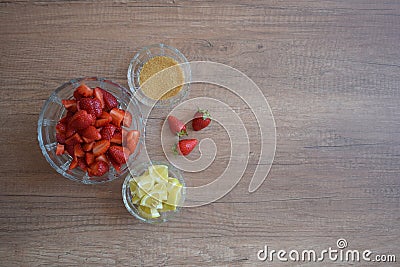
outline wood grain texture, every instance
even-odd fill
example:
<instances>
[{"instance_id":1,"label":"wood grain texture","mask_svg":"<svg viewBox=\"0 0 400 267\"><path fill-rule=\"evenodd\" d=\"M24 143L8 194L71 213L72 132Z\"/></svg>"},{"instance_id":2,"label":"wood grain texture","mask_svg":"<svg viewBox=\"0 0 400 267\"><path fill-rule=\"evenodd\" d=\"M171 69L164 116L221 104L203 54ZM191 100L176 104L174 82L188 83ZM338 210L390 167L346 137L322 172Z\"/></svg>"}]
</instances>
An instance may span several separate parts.
<instances>
[{"instance_id":1,"label":"wood grain texture","mask_svg":"<svg viewBox=\"0 0 400 267\"><path fill-rule=\"evenodd\" d=\"M92 266L182 266L264 266L268 263L257 261L256 252L266 244L276 249L323 249L334 246L339 237L346 238L352 249L370 249L377 253L396 254L399 262L400 174L400 2L396 0L313 1L309 0L201 1L26 1L0 1L0 79L0 144L0 266ZM46 99L57 86L71 78L92 75L106 77L127 86L126 73L130 59L141 46L162 42L178 48L191 60L209 60L224 63L243 71L262 89L270 104L276 121L277 137L276 157L267 181L252 195L246 191L258 160L257 125L249 107L235 96L220 88L200 84L192 86L190 97L207 96L222 100L230 105L245 122L251 141L250 163L241 182L225 197L207 206L183 210L179 217L165 224L153 226L140 223L125 210L121 198L121 180L98 186L84 186L64 179L47 164L38 147L36 127L40 109ZM229 159L229 143L223 135L213 138L218 146L217 160L204 172L185 175L189 183L200 184L223 171ZM149 153L155 159L163 159L161 147L158 143L161 124L166 110L154 110L149 118L147 137ZM219 125L213 125L210 130L219 131ZM285 265L276 261L270 265Z\"/></svg>"}]
</instances>

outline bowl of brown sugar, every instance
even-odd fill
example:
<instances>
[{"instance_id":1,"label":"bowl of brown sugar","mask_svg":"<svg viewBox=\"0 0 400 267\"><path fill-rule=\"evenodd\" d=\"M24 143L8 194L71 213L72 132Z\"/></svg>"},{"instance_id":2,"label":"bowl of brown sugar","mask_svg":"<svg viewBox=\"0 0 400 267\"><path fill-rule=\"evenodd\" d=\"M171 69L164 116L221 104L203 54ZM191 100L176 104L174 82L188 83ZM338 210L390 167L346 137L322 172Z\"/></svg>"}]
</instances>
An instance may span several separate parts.
<instances>
[{"instance_id":1,"label":"bowl of brown sugar","mask_svg":"<svg viewBox=\"0 0 400 267\"><path fill-rule=\"evenodd\" d=\"M188 95L191 79L191 69L187 59L180 51L173 47L163 44L155 44L141 49L133 58L130 63L127 76L130 89L137 100L147 106L154 107L167 107L175 105L184 99Z\"/></svg>"}]
</instances>

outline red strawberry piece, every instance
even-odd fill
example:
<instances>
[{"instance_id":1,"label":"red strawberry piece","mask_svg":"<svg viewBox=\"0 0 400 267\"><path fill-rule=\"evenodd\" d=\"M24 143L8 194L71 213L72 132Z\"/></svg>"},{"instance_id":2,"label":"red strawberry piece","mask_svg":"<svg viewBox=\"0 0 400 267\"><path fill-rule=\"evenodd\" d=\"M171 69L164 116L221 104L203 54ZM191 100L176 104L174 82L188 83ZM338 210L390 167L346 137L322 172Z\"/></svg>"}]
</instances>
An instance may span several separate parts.
<instances>
[{"instance_id":1,"label":"red strawberry piece","mask_svg":"<svg viewBox=\"0 0 400 267\"><path fill-rule=\"evenodd\" d=\"M99 156L99 155L103 154L108 150L110 146L110 142L107 140L101 140L97 142L96 142L93 147L93 153L95 157Z\"/></svg>"},{"instance_id":2,"label":"red strawberry piece","mask_svg":"<svg viewBox=\"0 0 400 267\"><path fill-rule=\"evenodd\" d=\"M84 157L85 155L85 153L82 148L81 144L77 143L79 144L75 144L74 147L74 156L77 157Z\"/></svg>"},{"instance_id":3,"label":"red strawberry piece","mask_svg":"<svg viewBox=\"0 0 400 267\"><path fill-rule=\"evenodd\" d=\"M198 140L196 139L183 139L185 140L180 140L176 146L173 149L174 152L185 156L191 153L192 150L197 146L198 142Z\"/></svg>"},{"instance_id":4,"label":"red strawberry piece","mask_svg":"<svg viewBox=\"0 0 400 267\"><path fill-rule=\"evenodd\" d=\"M103 111L99 118L97 119L95 123L95 127L99 128L100 127L106 126L108 124L112 121L112 119L111 115L107 112Z\"/></svg>"},{"instance_id":5,"label":"red strawberry piece","mask_svg":"<svg viewBox=\"0 0 400 267\"><path fill-rule=\"evenodd\" d=\"M70 137L66 139L65 143L68 145L76 145L74 144L82 143L83 141L79 134L77 133L74 134Z\"/></svg>"},{"instance_id":6,"label":"red strawberry piece","mask_svg":"<svg viewBox=\"0 0 400 267\"><path fill-rule=\"evenodd\" d=\"M94 98L83 98L78 101L79 110L86 110L87 112L87 113L91 114L96 117L99 117L102 113L101 103L98 99Z\"/></svg>"},{"instance_id":7,"label":"red strawberry piece","mask_svg":"<svg viewBox=\"0 0 400 267\"><path fill-rule=\"evenodd\" d=\"M57 142L61 144L65 144L66 138L66 137L65 133L56 133L56 138Z\"/></svg>"},{"instance_id":8,"label":"red strawberry piece","mask_svg":"<svg viewBox=\"0 0 400 267\"><path fill-rule=\"evenodd\" d=\"M103 96L105 107L108 110L110 110L117 107L118 106L118 102L116 98L110 93L104 90L103 91Z\"/></svg>"},{"instance_id":9,"label":"red strawberry piece","mask_svg":"<svg viewBox=\"0 0 400 267\"><path fill-rule=\"evenodd\" d=\"M90 165L94 163L95 162L95 158L93 154L94 153L88 152L85 154L85 158L87 165Z\"/></svg>"},{"instance_id":10,"label":"red strawberry piece","mask_svg":"<svg viewBox=\"0 0 400 267\"><path fill-rule=\"evenodd\" d=\"M124 140L126 140L125 147L127 147L131 153L134 153L136 148L139 141L140 136L140 132L136 130L132 130L128 132L127 133Z\"/></svg>"},{"instance_id":11,"label":"red strawberry piece","mask_svg":"<svg viewBox=\"0 0 400 267\"><path fill-rule=\"evenodd\" d=\"M78 158L74 157L73 158L73 159L70 164L69 169L70 170L71 170L77 167L78 165Z\"/></svg>"},{"instance_id":12,"label":"red strawberry piece","mask_svg":"<svg viewBox=\"0 0 400 267\"><path fill-rule=\"evenodd\" d=\"M97 128L99 128L105 126L109 124L109 121L106 119L100 119L96 120L96 121L94 126Z\"/></svg>"},{"instance_id":13,"label":"red strawberry piece","mask_svg":"<svg viewBox=\"0 0 400 267\"><path fill-rule=\"evenodd\" d=\"M65 99L61 101L63 105L68 111L75 112L77 111L77 105L76 100L69 100Z\"/></svg>"},{"instance_id":14,"label":"red strawberry piece","mask_svg":"<svg viewBox=\"0 0 400 267\"><path fill-rule=\"evenodd\" d=\"M123 147L119 146L111 146L108 152L110 156L115 163L121 164L125 164L126 162L126 154L124 151Z\"/></svg>"},{"instance_id":15,"label":"red strawberry piece","mask_svg":"<svg viewBox=\"0 0 400 267\"><path fill-rule=\"evenodd\" d=\"M121 170L122 164L116 162L110 157L109 156L110 160L110 161L115 170L119 173Z\"/></svg>"},{"instance_id":16,"label":"red strawberry piece","mask_svg":"<svg viewBox=\"0 0 400 267\"><path fill-rule=\"evenodd\" d=\"M96 140L92 139L89 139L85 137L82 136L83 141L86 143L91 143Z\"/></svg>"},{"instance_id":17,"label":"red strawberry piece","mask_svg":"<svg viewBox=\"0 0 400 267\"><path fill-rule=\"evenodd\" d=\"M122 133L123 132L119 131L116 130L110 141L110 142L118 144L122 144Z\"/></svg>"},{"instance_id":18,"label":"red strawberry piece","mask_svg":"<svg viewBox=\"0 0 400 267\"><path fill-rule=\"evenodd\" d=\"M65 149L63 144L57 144L56 151L56 155L60 155L64 154Z\"/></svg>"},{"instance_id":19,"label":"red strawberry piece","mask_svg":"<svg viewBox=\"0 0 400 267\"><path fill-rule=\"evenodd\" d=\"M65 149L70 156L73 157L74 157L74 145L65 145Z\"/></svg>"},{"instance_id":20,"label":"red strawberry piece","mask_svg":"<svg viewBox=\"0 0 400 267\"><path fill-rule=\"evenodd\" d=\"M74 114L70 113L71 116L68 117L67 115L61 119L60 118L59 123L61 123L67 125L69 121L69 120L72 116ZM67 113L68 115L68 112Z\"/></svg>"},{"instance_id":21,"label":"red strawberry piece","mask_svg":"<svg viewBox=\"0 0 400 267\"><path fill-rule=\"evenodd\" d=\"M107 163L108 163L109 160L108 159L105 154L103 154L101 155L96 157L95 160L96 161L103 161Z\"/></svg>"},{"instance_id":22,"label":"red strawberry piece","mask_svg":"<svg viewBox=\"0 0 400 267\"><path fill-rule=\"evenodd\" d=\"M100 134L102 139L111 140L112 136L113 136L116 129L115 125L109 124L105 126L101 129Z\"/></svg>"},{"instance_id":23,"label":"red strawberry piece","mask_svg":"<svg viewBox=\"0 0 400 267\"><path fill-rule=\"evenodd\" d=\"M82 133L82 137L83 137L90 140L96 140L96 141L101 139L102 137L98 130L93 126L89 126L89 127L83 130ZM86 142L89 143L91 142Z\"/></svg>"},{"instance_id":24,"label":"red strawberry piece","mask_svg":"<svg viewBox=\"0 0 400 267\"><path fill-rule=\"evenodd\" d=\"M77 159L78 161L78 165L82 170L86 172L87 171L87 167L88 167L84 158L79 158Z\"/></svg>"},{"instance_id":25,"label":"red strawberry piece","mask_svg":"<svg viewBox=\"0 0 400 267\"><path fill-rule=\"evenodd\" d=\"M125 112L123 119L123 125L127 127L130 127L132 123L132 116L130 112L126 111Z\"/></svg>"},{"instance_id":26,"label":"red strawberry piece","mask_svg":"<svg viewBox=\"0 0 400 267\"><path fill-rule=\"evenodd\" d=\"M99 100L101 104L101 108L104 109L105 105L103 95L103 90L101 88L97 87L94 90L94 98L98 99Z\"/></svg>"},{"instance_id":27,"label":"red strawberry piece","mask_svg":"<svg viewBox=\"0 0 400 267\"><path fill-rule=\"evenodd\" d=\"M84 97L91 97L93 94L93 90L91 88L84 84L81 84L81 85L77 87L75 91L74 93L74 97L76 92L79 96Z\"/></svg>"},{"instance_id":28,"label":"red strawberry piece","mask_svg":"<svg viewBox=\"0 0 400 267\"><path fill-rule=\"evenodd\" d=\"M74 114L69 123L68 128L70 128L80 130L84 129L93 124L94 124L95 120L94 115L93 117L90 113L89 115L85 110L79 110Z\"/></svg>"},{"instance_id":29,"label":"red strawberry piece","mask_svg":"<svg viewBox=\"0 0 400 267\"><path fill-rule=\"evenodd\" d=\"M105 174L109 171L109 166L106 162L102 161L98 161L96 162L95 162L89 166L88 171L89 176L101 176Z\"/></svg>"},{"instance_id":30,"label":"red strawberry piece","mask_svg":"<svg viewBox=\"0 0 400 267\"><path fill-rule=\"evenodd\" d=\"M83 150L87 152L92 150L95 143L94 140L93 142L87 143L82 145Z\"/></svg>"},{"instance_id":31,"label":"red strawberry piece","mask_svg":"<svg viewBox=\"0 0 400 267\"><path fill-rule=\"evenodd\" d=\"M118 108L113 108L110 112L110 114L112 118L112 124L113 124L118 127L120 127L125 115L125 111Z\"/></svg>"},{"instance_id":32,"label":"red strawberry piece","mask_svg":"<svg viewBox=\"0 0 400 267\"><path fill-rule=\"evenodd\" d=\"M194 115L194 117L192 121L192 126L194 131L198 131L206 127L210 124L211 120L211 116L209 112L207 110L203 110L199 109Z\"/></svg>"},{"instance_id":33,"label":"red strawberry piece","mask_svg":"<svg viewBox=\"0 0 400 267\"><path fill-rule=\"evenodd\" d=\"M67 130L65 134L65 137L68 138L75 134L76 132L76 130L71 128L67 128Z\"/></svg>"},{"instance_id":34,"label":"red strawberry piece","mask_svg":"<svg viewBox=\"0 0 400 267\"><path fill-rule=\"evenodd\" d=\"M67 125L64 123L58 122L56 126L56 133L65 133L67 129Z\"/></svg>"},{"instance_id":35,"label":"red strawberry piece","mask_svg":"<svg viewBox=\"0 0 400 267\"><path fill-rule=\"evenodd\" d=\"M176 117L171 115L167 118L169 126L169 127L171 131L173 134L177 134L179 137L184 135L188 135L187 133L186 126L183 122Z\"/></svg>"}]
</instances>

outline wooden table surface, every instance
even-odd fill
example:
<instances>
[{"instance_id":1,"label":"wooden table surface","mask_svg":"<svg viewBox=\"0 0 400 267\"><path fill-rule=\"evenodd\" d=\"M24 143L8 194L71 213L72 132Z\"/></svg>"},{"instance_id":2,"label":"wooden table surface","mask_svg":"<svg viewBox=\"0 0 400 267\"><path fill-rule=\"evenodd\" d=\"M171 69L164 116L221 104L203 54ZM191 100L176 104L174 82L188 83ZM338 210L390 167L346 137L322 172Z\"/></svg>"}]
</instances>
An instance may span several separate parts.
<instances>
[{"instance_id":1,"label":"wooden table surface","mask_svg":"<svg viewBox=\"0 0 400 267\"><path fill-rule=\"evenodd\" d=\"M395 254L400 262L400 45L400 1L342 0L192 1L49 1L19 1L0 1L1 58L0 63L0 139L1 143L0 164L0 266L91 266L181 266L265 266L269 263L257 260L257 252L266 245L272 249L314 249L318 251L336 246L337 239L346 238L349 248L362 250L369 249L375 254ZM177 47L191 60L208 60L229 65L247 74L261 89L268 100L275 118L277 135L276 156L267 180L255 193L248 193L249 182L258 162L257 124L248 106L234 95L221 88L201 84L192 86L189 97L206 96L222 100L233 108L245 122L250 138L250 161L243 178L229 194L214 203L200 207L184 209L173 221L159 225L150 225L139 222L126 211L121 198L122 179L98 186L83 185L67 180L55 172L42 156L37 140L37 121L42 104L56 87L74 77L89 76L107 77L127 87L126 74L130 59L140 47L161 42ZM223 171L229 158L229 142L215 123L202 138L211 132L219 149L216 161L205 172L184 174L189 184L200 184ZM160 128L167 109L153 111L148 121L146 141L151 159L163 159L160 141ZM270 264L280 266L299 264L295 262L283 263L276 260ZM327 265L347 265L326 260Z\"/></svg>"}]
</instances>

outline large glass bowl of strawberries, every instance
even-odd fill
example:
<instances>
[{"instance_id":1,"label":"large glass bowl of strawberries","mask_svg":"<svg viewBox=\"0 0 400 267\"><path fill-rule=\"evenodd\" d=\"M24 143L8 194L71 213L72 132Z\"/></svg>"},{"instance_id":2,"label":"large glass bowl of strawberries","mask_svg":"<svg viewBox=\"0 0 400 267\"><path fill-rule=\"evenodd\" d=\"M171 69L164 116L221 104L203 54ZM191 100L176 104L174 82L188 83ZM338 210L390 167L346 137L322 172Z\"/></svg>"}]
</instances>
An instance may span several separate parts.
<instances>
[{"instance_id":1,"label":"large glass bowl of strawberries","mask_svg":"<svg viewBox=\"0 0 400 267\"><path fill-rule=\"evenodd\" d=\"M92 77L74 79L62 85L53 92L43 106L38 120L38 139L41 150L46 159L55 170L66 178L88 184L104 183L125 175L128 171L127 163L135 160L140 152L144 138L144 129L142 115L137 102L131 95L128 90L116 83L102 78Z\"/></svg>"}]
</instances>

